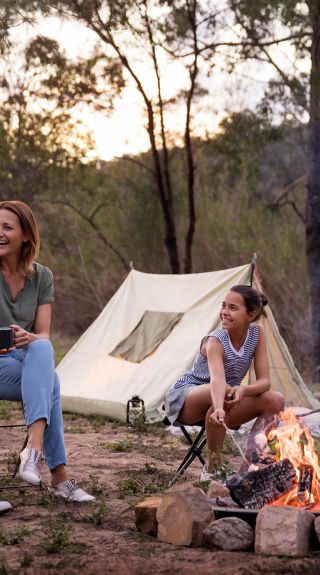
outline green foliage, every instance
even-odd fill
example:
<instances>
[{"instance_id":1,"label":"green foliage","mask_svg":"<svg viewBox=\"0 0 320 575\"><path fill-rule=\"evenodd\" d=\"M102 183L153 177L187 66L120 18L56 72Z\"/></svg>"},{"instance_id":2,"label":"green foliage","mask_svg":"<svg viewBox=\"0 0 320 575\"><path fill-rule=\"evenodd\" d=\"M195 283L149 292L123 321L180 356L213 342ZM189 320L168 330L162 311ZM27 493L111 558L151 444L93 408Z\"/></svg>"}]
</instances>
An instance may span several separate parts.
<instances>
[{"instance_id":1,"label":"green foliage","mask_svg":"<svg viewBox=\"0 0 320 575\"><path fill-rule=\"evenodd\" d=\"M222 462L218 465L213 466L210 470L211 476L212 474L212 479L218 481L224 481L226 480L228 476L232 475L234 472L233 468L231 466L226 459L223 458Z\"/></svg>"},{"instance_id":2,"label":"green foliage","mask_svg":"<svg viewBox=\"0 0 320 575\"><path fill-rule=\"evenodd\" d=\"M171 480L171 475L161 471L153 464L146 463L140 470L128 470L124 479L119 480L117 485L118 487L119 498L122 499L126 497L131 496L159 494L164 492L168 486L169 480L169 475Z\"/></svg>"},{"instance_id":3,"label":"green foliage","mask_svg":"<svg viewBox=\"0 0 320 575\"><path fill-rule=\"evenodd\" d=\"M106 417L102 416L91 415L87 418L94 430L98 431L100 429L105 426L105 425L107 421Z\"/></svg>"},{"instance_id":4,"label":"green foliage","mask_svg":"<svg viewBox=\"0 0 320 575\"><path fill-rule=\"evenodd\" d=\"M230 455L237 456L239 455L239 451L232 440L230 436L227 434L225 437L222 450L222 454L225 455Z\"/></svg>"},{"instance_id":5,"label":"green foliage","mask_svg":"<svg viewBox=\"0 0 320 575\"><path fill-rule=\"evenodd\" d=\"M60 522L56 521L46 528L44 537L42 538L41 545L48 553L53 554L58 553L64 548L68 546L71 533L71 527Z\"/></svg>"},{"instance_id":6,"label":"green foliage","mask_svg":"<svg viewBox=\"0 0 320 575\"><path fill-rule=\"evenodd\" d=\"M107 492L105 484L101 482L98 476L91 474L90 474L88 478L89 479L83 480L81 482L81 486L87 491L91 494L95 496L107 495Z\"/></svg>"},{"instance_id":7,"label":"green foliage","mask_svg":"<svg viewBox=\"0 0 320 575\"><path fill-rule=\"evenodd\" d=\"M20 453L17 451L12 451L8 454L7 459L7 465L9 466L13 466L17 465L20 460Z\"/></svg>"},{"instance_id":8,"label":"green foliage","mask_svg":"<svg viewBox=\"0 0 320 575\"><path fill-rule=\"evenodd\" d=\"M28 567L32 564L33 560L33 556L26 553L25 553L20 562L20 566L23 567Z\"/></svg>"},{"instance_id":9,"label":"green foliage","mask_svg":"<svg viewBox=\"0 0 320 575\"><path fill-rule=\"evenodd\" d=\"M91 515L88 516L88 521L99 527L103 526L105 524L108 514L108 510L106 506L102 505L97 508L96 508L92 511Z\"/></svg>"},{"instance_id":10,"label":"green foliage","mask_svg":"<svg viewBox=\"0 0 320 575\"><path fill-rule=\"evenodd\" d=\"M129 496L141 494L143 489L141 483L138 479L134 478L130 478L126 479L123 479L118 482L119 497L122 499L126 496Z\"/></svg>"},{"instance_id":11,"label":"green foliage","mask_svg":"<svg viewBox=\"0 0 320 575\"><path fill-rule=\"evenodd\" d=\"M26 537L30 535L30 531L25 525L19 525L7 531L2 528L0 534L0 543L4 545L18 545L23 542Z\"/></svg>"},{"instance_id":12,"label":"green foliage","mask_svg":"<svg viewBox=\"0 0 320 575\"><path fill-rule=\"evenodd\" d=\"M110 449L115 452L127 452L131 450L132 448L132 441L128 440L122 440L122 441L107 443L104 444L103 447Z\"/></svg>"},{"instance_id":13,"label":"green foliage","mask_svg":"<svg viewBox=\"0 0 320 575\"><path fill-rule=\"evenodd\" d=\"M21 411L21 404L20 404L16 402L11 402L3 400L0 403L0 420L8 420L12 418L13 414L14 411L19 410ZM22 418L22 414L21 412L20 415Z\"/></svg>"},{"instance_id":14,"label":"green foliage","mask_svg":"<svg viewBox=\"0 0 320 575\"><path fill-rule=\"evenodd\" d=\"M35 37L20 56L21 76L10 76L7 67L2 87L3 103L0 113L0 199L17 197L30 203L41 223L42 246L41 261L51 267L56 276L54 326L57 342L66 334L70 338L57 348L57 360L97 316L126 276L131 260L135 268L147 272L166 273L170 271L163 239L166 229L159 208L159 191L156 185L154 155L149 152L108 162L91 162L84 156L92 147L92 134L82 131L72 112L82 105L109 113L115 97L122 91L130 74L126 67L135 52L131 47L144 45L147 58L151 30L156 46L168 46L167 59L185 67L185 53L193 50L192 6L179 1L155 3L157 15L145 11L145 2L105 1L96 4L91 0L71 4L67 0L48 3L43 1L5 0L0 7L1 22L0 47L8 46L8 31L27 16L32 20L37 18L36 8L44 14L68 14L91 29L99 24L108 35L106 45L100 44L85 60L69 59L54 38ZM219 133L209 139L192 139L195 163L196 231L193 249L194 273L250 262L253 252L257 252L263 282L281 330L301 368L307 368L310 334L305 325L305 312L308 296L304 219L306 190L303 184L279 201L283 188L303 175L308 165L305 129L296 116L307 106L309 94L305 87L308 76L296 69L285 81L274 76L258 113L246 110L228 115L221 124ZM310 50L310 17L305 3L260 0L256 1L229 2L230 12L216 14L218 3L213 3L208 11L206 4L198 3L199 39L212 45L226 27L230 31L235 21L239 35L250 42L231 49L231 61L226 54L225 65L233 67L238 56L251 59L258 55L259 41L274 37L281 20L284 34L296 35L292 41L298 58ZM182 136L165 127L172 192L172 204L180 255L184 252L190 205L186 192L188 165ZM202 78L213 73L216 53L214 47L200 52L198 64L202 77L196 80L193 118L204 94ZM178 85L171 98L164 101L165 112L171 114L186 101L187 92ZM154 110L158 158L162 169L166 158L159 132L159 107L156 103ZM123 31L131 41L118 44L123 53L122 60L109 39L122 38ZM274 111L286 121L276 127L272 121ZM92 19L95 9L104 11L102 21ZM191 69L189 60L185 70L189 79ZM142 421L141 432L146 430Z\"/></svg>"}]
</instances>

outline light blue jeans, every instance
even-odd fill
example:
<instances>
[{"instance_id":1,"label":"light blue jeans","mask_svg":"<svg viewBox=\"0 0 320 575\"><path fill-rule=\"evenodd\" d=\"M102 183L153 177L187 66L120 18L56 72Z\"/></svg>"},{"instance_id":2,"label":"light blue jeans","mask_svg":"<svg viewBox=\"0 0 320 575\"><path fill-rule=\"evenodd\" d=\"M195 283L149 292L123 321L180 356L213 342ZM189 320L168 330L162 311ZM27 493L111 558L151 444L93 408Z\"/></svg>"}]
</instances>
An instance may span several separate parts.
<instances>
[{"instance_id":1,"label":"light blue jeans","mask_svg":"<svg viewBox=\"0 0 320 575\"><path fill-rule=\"evenodd\" d=\"M54 469L59 465L67 463L64 443L63 420L60 398L60 382L55 370L53 346L50 341L45 339L41 339L33 342L23 349L17 349L6 355L0 355L0 399L12 401L23 401L25 420L27 427L39 419L45 419L47 424L44 435L44 455L50 471Z\"/></svg>"}]
</instances>

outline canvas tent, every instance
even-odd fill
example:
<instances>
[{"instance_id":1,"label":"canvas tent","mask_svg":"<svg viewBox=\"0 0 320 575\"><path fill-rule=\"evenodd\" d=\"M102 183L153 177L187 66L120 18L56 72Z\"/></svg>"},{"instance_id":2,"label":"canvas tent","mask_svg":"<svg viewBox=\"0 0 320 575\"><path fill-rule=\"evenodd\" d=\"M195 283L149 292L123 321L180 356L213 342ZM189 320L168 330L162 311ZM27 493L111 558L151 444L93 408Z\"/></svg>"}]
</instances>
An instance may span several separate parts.
<instances>
[{"instance_id":1,"label":"canvas tent","mask_svg":"<svg viewBox=\"0 0 320 575\"><path fill-rule=\"evenodd\" d=\"M248 265L213 272L183 275L169 275L149 274L132 270L101 313L64 358L57 368L60 377L63 409L73 412L87 414L101 414L124 421L127 401L136 393L144 400L147 419L151 421L163 419L162 403L165 393L181 374L190 367L203 336L219 325L219 311L222 299L232 284L250 284L252 266ZM280 335L270 309L268 309L268 319L264 321L267 334L272 383L273 388L283 392L289 403L313 408L316 402L304 384L294 365L287 347Z\"/></svg>"}]
</instances>

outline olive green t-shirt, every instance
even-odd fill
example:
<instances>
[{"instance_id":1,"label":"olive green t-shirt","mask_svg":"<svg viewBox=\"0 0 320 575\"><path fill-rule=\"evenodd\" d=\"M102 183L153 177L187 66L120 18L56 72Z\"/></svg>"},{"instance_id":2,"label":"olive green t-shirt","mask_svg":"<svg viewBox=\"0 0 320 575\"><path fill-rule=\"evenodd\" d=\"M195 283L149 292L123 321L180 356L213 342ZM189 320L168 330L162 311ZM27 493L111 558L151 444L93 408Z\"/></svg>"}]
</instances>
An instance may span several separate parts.
<instances>
[{"instance_id":1,"label":"olive green t-shirt","mask_svg":"<svg viewBox=\"0 0 320 575\"><path fill-rule=\"evenodd\" d=\"M44 266L38 263L33 263L34 272L26 277L25 287L17 294L16 299L13 298L8 284L0 269L0 327L7 327L11 324L17 324L31 333L34 328L35 317L37 308L39 305L51 303L54 299L53 286L53 276L51 271Z\"/></svg>"}]
</instances>

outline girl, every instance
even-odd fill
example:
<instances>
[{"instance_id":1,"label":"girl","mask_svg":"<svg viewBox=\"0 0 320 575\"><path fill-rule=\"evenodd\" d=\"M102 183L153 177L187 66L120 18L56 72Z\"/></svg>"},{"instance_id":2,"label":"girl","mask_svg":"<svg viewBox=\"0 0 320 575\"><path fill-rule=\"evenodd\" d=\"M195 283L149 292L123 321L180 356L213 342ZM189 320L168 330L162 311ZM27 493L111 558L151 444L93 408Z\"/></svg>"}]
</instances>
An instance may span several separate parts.
<instances>
[{"instance_id":1,"label":"girl","mask_svg":"<svg viewBox=\"0 0 320 575\"><path fill-rule=\"evenodd\" d=\"M208 334L201 342L200 349L190 370L178 380L166 396L165 401L167 415L170 421L190 425L205 419L208 454L208 458L201 475L201 481L211 480L210 470L212 465L220 462L220 454L225 434L225 424L230 428L236 428L262 414L273 415L284 409L284 398L280 393L270 390L269 370L265 335L263 327L255 323L265 312L263 308L267 303L266 297L247 285L236 285L227 293L220 310L221 327ZM248 386L239 386L249 369L253 358L256 381Z\"/></svg>"},{"instance_id":2,"label":"girl","mask_svg":"<svg viewBox=\"0 0 320 575\"><path fill-rule=\"evenodd\" d=\"M29 207L21 201L0 201L0 327L11 327L14 332L14 345L9 349L0 349L0 399L23 402L25 418L28 429L28 444L20 455L19 475L23 480L34 485L40 484L41 478L40 466L43 453L51 473L52 491L55 495L71 500L82 502L96 499L78 487L74 480L70 479L65 467L66 463L60 395L59 380L55 372L53 349L49 339L51 319L51 305L53 301L53 280L51 270L36 262L40 245L40 239L35 219Z\"/></svg>"}]
</instances>

